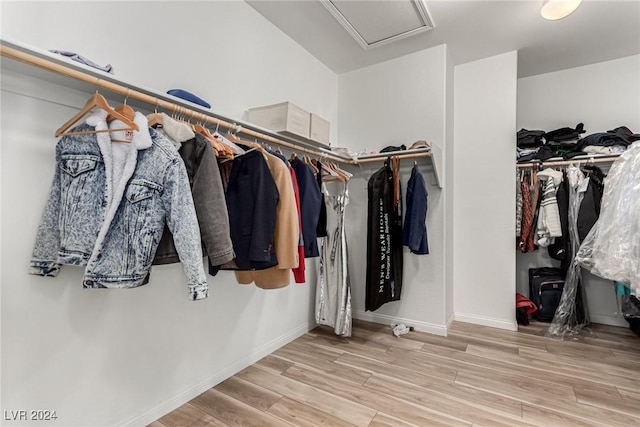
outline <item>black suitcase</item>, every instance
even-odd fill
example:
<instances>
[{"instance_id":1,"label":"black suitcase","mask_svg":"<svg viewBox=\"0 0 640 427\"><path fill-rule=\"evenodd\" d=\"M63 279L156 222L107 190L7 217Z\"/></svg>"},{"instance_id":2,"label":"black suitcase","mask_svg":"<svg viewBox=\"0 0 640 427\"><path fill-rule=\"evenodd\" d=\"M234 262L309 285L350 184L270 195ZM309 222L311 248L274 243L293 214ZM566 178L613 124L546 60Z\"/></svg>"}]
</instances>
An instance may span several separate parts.
<instances>
[{"instance_id":1,"label":"black suitcase","mask_svg":"<svg viewBox=\"0 0 640 427\"><path fill-rule=\"evenodd\" d=\"M529 269L529 279L530 299L535 303L538 308L537 312L532 315L536 320L548 322L552 321L561 298L565 282L565 277L560 268L550 267L544 267L540 268L533 268Z\"/></svg>"}]
</instances>

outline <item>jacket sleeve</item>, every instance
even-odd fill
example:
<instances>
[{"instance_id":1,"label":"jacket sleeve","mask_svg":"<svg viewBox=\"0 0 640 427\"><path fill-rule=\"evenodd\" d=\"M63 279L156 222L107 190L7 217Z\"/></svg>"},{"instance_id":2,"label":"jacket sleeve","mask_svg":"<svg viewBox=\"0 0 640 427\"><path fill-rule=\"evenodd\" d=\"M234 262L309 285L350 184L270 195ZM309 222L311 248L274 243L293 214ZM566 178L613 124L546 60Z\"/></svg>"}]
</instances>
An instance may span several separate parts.
<instances>
[{"instance_id":1,"label":"jacket sleeve","mask_svg":"<svg viewBox=\"0 0 640 427\"><path fill-rule=\"evenodd\" d=\"M187 277L191 300L205 299L208 295L208 286L203 266L201 240L198 224L188 178L184 164L181 159L176 158L167 171L164 188L162 195L162 202L165 208L167 224L174 237L174 241L180 260L183 264L185 273Z\"/></svg>"},{"instance_id":2,"label":"jacket sleeve","mask_svg":"<svg viewBox=\"0 0 640 427\"><path fill-rule=\"evenodd\" d=\"M197 165L193 181L192 191L194 204L197 212L201 235L207 254L212 265L221 265L232 260L234 255L230 232L229 217L225 200L224 191L217 161L212 147L206 140L199 145L196 159Z\"/></svg>"},{"instance_id":3,"label":"jacket sleeve","mask_svg":"<svg viewBox=\"0 0 640 427\"><path fill-rule=\"evenodd\" d=\"M418 254L429 254L428 247L426 225L426 218L428 197L424 179L421 174L417 174L415 178L415 182L413 194L413 202L411 206L412 211L410 216L412 219L411 230L409 235L408 246L411 252Z\"/></svg>"},{"instance_id":4,"label":"jacket sleeve","mask_svg":"<svg viewBox=\"0 0 640 427\"><path fill-rule=\"evenodd\" d=\"M61 188L61 170L59 166L59 155L57 147L56 160L56 167L53 180L37 232L36 239L30 263L29 274L53 277L57 276L61 266L61 264L57 262L60 245L60 233L59 224Z\"/></svg>"},{"instance_id":5,"label":"jacket sleeve","mask_svg":"<svg viewBox=\"0 0 640 427\"><path fill-rule=\"evenodd\" d=\"M259 262L270 261L274 248L274 238L276 218L276 208L279 198L279 194L274 180L264 159L259 157L260 161L255 164L257 169L254 174L255 178L252 181L254 200L254 210L252 219L251 238L249 250L249 256L250 260Z\"/></svg>"}]
</instances>

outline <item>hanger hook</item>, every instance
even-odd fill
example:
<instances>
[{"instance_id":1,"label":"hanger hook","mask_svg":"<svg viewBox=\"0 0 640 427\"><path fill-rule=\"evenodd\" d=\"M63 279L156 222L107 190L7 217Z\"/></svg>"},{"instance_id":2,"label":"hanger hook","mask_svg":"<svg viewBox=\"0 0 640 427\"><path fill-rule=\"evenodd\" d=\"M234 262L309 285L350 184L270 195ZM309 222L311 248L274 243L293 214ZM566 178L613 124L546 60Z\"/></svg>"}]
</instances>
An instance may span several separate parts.
<instances>
[{"instance_id":1,"label":"hanger hook","mask_svg":"<svg viewBox=\"0 0 640 427\"><path fill-rule=\"evenodd\" d=\"M127 92L124 100L124 103L122 104L127 105L127 101L130 95L131 91L131 89L129 88L127 88Z\"/></svg>"},{"instance_id":2,"label":"hanger hook","mask_svg":"<svg viewBox=\"0 0 640 427\"><path fill-rule=\"evenodd\" d=\"M220 123L219 120L216 124L215 132L218 132Z\"/></svg>"},{"instance_id":3,"label":"hanger hook","mask_svg":"<svg viewBox=\"0 0 640 427\"><path fill-rule=\"evenodd\" d=\"M159 100L160 99L156 98L156 103L154 111L155 114L158 114Z\"/></svg>"},{"instance_id":4,"label":"hanger hook","mask_svg":"<svg viewBox=\"0 0 640 427\"><path fill-rule=\"evenodd\" d=\"M99 89L101 81L101 79L99 78L97 78L96 83L96 94L98 94L99 93Z\"/></svg>"}]
</instances>

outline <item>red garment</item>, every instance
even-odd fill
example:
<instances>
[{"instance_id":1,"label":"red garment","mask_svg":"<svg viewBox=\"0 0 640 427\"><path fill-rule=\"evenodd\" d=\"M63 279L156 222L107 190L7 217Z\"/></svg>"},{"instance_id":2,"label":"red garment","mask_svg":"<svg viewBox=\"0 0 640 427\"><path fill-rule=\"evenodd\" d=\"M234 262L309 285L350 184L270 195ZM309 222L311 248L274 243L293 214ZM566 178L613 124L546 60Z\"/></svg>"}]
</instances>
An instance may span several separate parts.
<instances>
[{"instance_id":1,"label":"red garment","mask_svg":"<svg viewBox=\"0 0 640 427\"><path fill-rule=\"evenodd\" d=\"M529 183L527 180L523 180L521 184L521 188L523 200L523 215L521 231L521 237L519 243L519 248L522 253L531 252L535 250L533 235L533 211Z\"/></svg>"},{"instance_id":2,"label":"red garment","mask_svg":"<svg viewBox=\"0 0 640 427\"><path fill-rule=\"evenodd\" d=\"M296 204L298 212L299 226L299 240L298 244L299 264L297 268L292 269L293 275L294 275L295 283L301 284L306 282L305 271L304 244L302 233L302 224L300 202L299 189L296 175L291 165L289 168L294 189Z\"/></svg>"}]
</instances>

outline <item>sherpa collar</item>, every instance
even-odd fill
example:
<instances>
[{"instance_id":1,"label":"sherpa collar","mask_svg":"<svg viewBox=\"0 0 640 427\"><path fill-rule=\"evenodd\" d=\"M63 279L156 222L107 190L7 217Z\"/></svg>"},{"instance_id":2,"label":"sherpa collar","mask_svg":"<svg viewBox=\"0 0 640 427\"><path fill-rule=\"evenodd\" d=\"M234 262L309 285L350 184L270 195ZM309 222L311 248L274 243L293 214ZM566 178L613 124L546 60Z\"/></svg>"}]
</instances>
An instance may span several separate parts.
<instances>
[{"instance_id":1,"label":"sherpa collar","mask_svg":"<svg viewBox=\"0 0 640 427\"><path fill-rule=\"evenodd\" d=\"M164 113L162 113L162 127L156 130L165 135L174 145L176 149L180 149L182 143L195 138L195 134L187 123L180 122L172 118Z\"/></svg>"}]
</instances>

